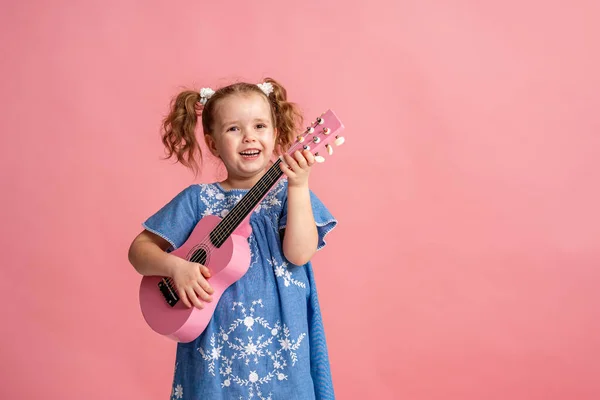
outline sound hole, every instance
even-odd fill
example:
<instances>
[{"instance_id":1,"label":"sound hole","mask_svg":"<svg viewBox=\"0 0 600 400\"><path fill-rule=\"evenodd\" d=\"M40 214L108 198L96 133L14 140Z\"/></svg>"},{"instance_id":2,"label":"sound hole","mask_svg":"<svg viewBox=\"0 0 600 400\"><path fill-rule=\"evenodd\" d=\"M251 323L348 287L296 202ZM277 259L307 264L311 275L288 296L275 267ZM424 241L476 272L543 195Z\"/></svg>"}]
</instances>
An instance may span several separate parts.
<instances>
[{"instance_id":1,"label":"sound hole","mask_svg":"<svg viewBox=\"0 0 600 400\"><path fill-rule=\"evenodd\" d=\"M192 262L197 263L204 265L206 265L207 257L207 253L205 249L201 247L195 250L189 258L188 260Z\"/></svg>"}]
</instances>

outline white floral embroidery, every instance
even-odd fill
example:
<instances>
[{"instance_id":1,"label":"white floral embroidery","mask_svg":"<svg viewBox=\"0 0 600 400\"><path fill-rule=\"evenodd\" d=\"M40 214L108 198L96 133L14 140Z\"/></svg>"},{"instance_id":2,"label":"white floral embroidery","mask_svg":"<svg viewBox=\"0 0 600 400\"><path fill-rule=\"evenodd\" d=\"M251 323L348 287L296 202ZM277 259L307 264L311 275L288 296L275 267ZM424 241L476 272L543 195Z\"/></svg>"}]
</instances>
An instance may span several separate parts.
<instances>
[{"instance_id":1,"label":"white floral embroidery","mask_svg":"<svg viewBox=\"0 0 600 400\"><path fill-rule=\"evenodd\" d=\"M289 287L290 283L303 288L306 288L306 284L293 278L291 273L288 268L288 264L285 260L281 263L278 263L274 256L271 260L267 260L274 270L275 274L278 278L283 278L285 287Z\"/></svg>"},{"instance_id":2,"label":"white floral embroidery","mask_svg":"<svg viewBox=\"0 0 600 400\"><path fill-rule=\"evenodd\" d=\"M218 189L215 184L205 184L201 186L200 199L205 206L202 216L211 215L217 215L223 217L240 201L244 194L231 191L227 196ZM277 197L285 187L283 178L274 186L254 210L255 213L268 210L274 207L281 207L282 203Z\"/></svg>"},{"instance_id":3,"label":"white floral embroidery","mask_svg":"<svg viewBox=\"0 0 600 400\"><path fill-rule=\"evenodd\" d=\"M173 396L175 399L179 399L183 398L183 389L181 385L177 385L174 390Z\"/></svg>"},{"instance_id":4,"label":"white floral embroidery","mask_svg":"<svg viewBox=\"0 0 600 400\"><path fill-rule=\"evenodd\" d=\"M199 353L208 364L209 373L216 377L216 369L223 380L221 386L224 390L233 385L248 387L248 399L256 397L262 400L272 399L272 394L265 395L261 390L261 386L266 383L287 380L286 370L294 366L298 359L297 352L307 333L302 333L293 341L288 327L278 321L272 326L265 318L256 315L260 308L264 307L261 299L252 302L248 309L243 302L233 302L232 311L239 310L241 315L226 329L219 327L219 333L211 336L209 348L198 348ZM245 366L250 366L250 372L242 376L235 368L241 360ZM261 376L258 371L259 367L266 364L266 359L270 359L268 371ZM224 354L223 349L231 350L230 356ZM245 337L240 336L245 332L253 333ZM253 370L251 365L258 367Z\"/></svg>"},{"instance_id":5,"label":"white floral embroidery","mask_svg":"<svg viewBox=\"0 0 600 400\"><path fill-rule=\"evenodd\" d=\"M183 388L181 384L176 384L174 383L172 387L171 398L174 400L183 398ZM175 365L174 372L176 376L177 368L177 362Z\"/></svg>"},{"instance_id":6,"label":"white floral embroidery","mask_svg":"<svg viewBox=\"0 0 600 400\"><path fill-rule=\"evenodd\" d=\"M255 237L254 234L251 234L248 239L249 247L250 248L251 262L249 268L250 269L251 268L258 263L259 259L258 258L258 251L257 242Z\"/></svg>"}]
</instances>

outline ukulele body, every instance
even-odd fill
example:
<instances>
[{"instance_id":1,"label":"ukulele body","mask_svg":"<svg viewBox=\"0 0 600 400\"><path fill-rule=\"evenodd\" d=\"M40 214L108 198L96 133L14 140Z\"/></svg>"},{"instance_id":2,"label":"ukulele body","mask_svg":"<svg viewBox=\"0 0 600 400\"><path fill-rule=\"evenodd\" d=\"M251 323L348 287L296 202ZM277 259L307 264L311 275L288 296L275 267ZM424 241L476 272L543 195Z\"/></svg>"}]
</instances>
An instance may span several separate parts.
<instances>
[{"instance_id":1,"label":"ukulele body","mask_svg":"<svg viewBox=\"0 0 600 400\"><path fill-rule=\"evenodd\" d=\"M204 308L200 309L193 306L189 308L176 296L172 296L174 289L172 285L162 277L156 276L144 276L141 281L139 292L139 300L142 313L146 322L155 332L179 342L190 342L197 338L206 328L224 291L232 284L241 278L249 268L251 255L248 240L251 230L248 217L236 229L218 248L210 242L209 235L222 219L217 216L207 215L200 220L186 241L182 246L170 253L189 261L194 257L193 261L205 265L209 268L211 275L209 282L214 291L211 302L203 302ZM199 259L198 254L205 255Z\"/></svg>"}]
</instances>

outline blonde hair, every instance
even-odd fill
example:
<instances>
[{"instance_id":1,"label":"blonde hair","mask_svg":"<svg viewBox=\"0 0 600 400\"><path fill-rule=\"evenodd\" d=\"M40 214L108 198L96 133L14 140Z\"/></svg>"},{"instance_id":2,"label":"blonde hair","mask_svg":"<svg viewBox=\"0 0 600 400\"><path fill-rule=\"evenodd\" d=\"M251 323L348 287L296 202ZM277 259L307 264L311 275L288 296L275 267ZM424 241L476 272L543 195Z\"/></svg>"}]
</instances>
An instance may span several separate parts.
<instances>
[{"instance_id":1,"label":"blonde hair","mask_svg":"<svg viewBox=\"0 0 600 400\"><path fill-rule=\"evenodd\" d=\"M172 100L169 113L163 121L162 126L162 142L165 146L167 158L175 157L178 162L191 169L197 174L200 170L200 163L202 159L202 152L195 134L199 111L201 110L202 128L205 135L211 135L213 127L216 106L221 99L231 95L251 93L256 93L262 95L269 101L273 123L278 132L275 145L275 153L279 155L287 150L294 141L299 127L302 125L303 117L297 105L287 101L287 90L275 80L267 77L263 82L272 84L274 90L267 96L257 85L244 82L236 83L218 89L202 107L200 100L200 92L191 90L185 90L181 92Z\"/></svg>"}]
</instances>

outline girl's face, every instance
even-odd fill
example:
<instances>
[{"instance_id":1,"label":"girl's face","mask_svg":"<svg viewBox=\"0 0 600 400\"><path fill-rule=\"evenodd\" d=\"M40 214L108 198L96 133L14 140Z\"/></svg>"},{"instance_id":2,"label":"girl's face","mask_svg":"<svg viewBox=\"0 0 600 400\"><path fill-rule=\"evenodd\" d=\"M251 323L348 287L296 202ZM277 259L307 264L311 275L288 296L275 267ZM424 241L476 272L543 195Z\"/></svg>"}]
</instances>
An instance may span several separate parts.
<instances>
[{"instance_id":1,"label":"girl's face","mask_svg":"<svg viewBox=\"0 0 600 400\"><path fill-rule=\"evenodd\" d=\"M250 187L260 178L269 166L274 149L276 133L271 116L271 111L269 103L264 97L256 93L247 93L224 97L216 104L213 131L211 135L205 135L206 144L214 156L221 158L228 172L227 182L240 184Z\"/></svg>"}]
</instances>

